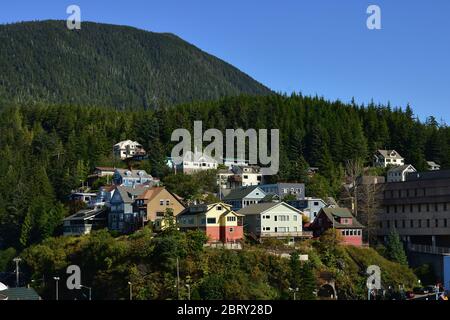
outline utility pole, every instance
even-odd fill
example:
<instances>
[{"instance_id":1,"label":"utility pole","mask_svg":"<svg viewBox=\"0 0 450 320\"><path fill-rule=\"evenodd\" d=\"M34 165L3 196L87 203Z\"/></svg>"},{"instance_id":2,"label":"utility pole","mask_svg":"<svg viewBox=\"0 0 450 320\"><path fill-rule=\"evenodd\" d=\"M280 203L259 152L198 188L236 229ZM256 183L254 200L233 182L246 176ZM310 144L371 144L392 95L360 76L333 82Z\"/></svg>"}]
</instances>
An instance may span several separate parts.
<instances>
[{"instance_id":1,"label":"utility pole","mask_svg":"<svg viewBox=\"0 0 450 320\"><path fill-rule=\"evenodd\" d=\"M186 284L186 286L188 290L188 300L191 300L191 292L190 285L188 284Z\"/></svg>"},{"instance_id":2,"label":"utility pole","mask_svg":"<svg viewBox=\"0 0 450 320\"><path fill-rule=\"evenodd\" d=\"M19 275L20 274L19 269L19 263L22 259L18 257L14 258L13 260L16 264L16 270L15 268L16 278L16 287L19 287L20 282Z\"/></svg>"}]
</instances>

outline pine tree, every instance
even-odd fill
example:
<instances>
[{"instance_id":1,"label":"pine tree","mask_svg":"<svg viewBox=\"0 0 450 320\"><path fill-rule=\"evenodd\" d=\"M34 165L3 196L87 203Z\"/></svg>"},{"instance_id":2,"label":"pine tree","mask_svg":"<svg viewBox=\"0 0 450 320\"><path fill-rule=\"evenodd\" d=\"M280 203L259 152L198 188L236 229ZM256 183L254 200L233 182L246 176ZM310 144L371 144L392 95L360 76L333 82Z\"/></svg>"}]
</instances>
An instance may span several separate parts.
<instances>
[{"instance_id":1,"label":"pine tree","mask_svg":"<svg viewBox=\"0 0 450 320\"><path fill-rule=\"evenodd\" d=\"M394 229L395 230L392 230L388 237L387 248L387 254L389 259L393 261L397 262L403 265L408 265L407 258L404 248L399 236L398 232Z\"/></svg>"},{"instance_id":2,"label":"pine tree","mask_svg":"<svg viewBox=\"0 0 450 320\"><path fill-rule=\"evenodd\" d=\"M304 262L300 269L300 276L301 280L299 290L299 298L302 300L315 300L316 297L314 291L315 293L316 287L316 277L315 277L312 265L310 262Z\"/></svg>"}]
</instances>

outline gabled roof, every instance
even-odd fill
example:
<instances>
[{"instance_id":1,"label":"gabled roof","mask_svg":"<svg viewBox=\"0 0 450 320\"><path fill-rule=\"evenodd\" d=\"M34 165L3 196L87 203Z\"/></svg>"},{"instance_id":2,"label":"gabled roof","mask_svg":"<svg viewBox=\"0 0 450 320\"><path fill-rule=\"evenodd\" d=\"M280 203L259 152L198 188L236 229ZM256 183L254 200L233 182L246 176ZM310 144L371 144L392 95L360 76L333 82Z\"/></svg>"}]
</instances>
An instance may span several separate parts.
<instances>
[{"instance_id":1,"label":"gabled roof","mask_svg":"<svg viewBox=\"0 0 450 320\"><path fill-rule=\"evenodd\" d=\"M254 185L256 186L250 186L238 188L231 191L224 199L225 200L240 200L246 197L252 192L257 189L259 189L261 193L265 196L267 194L261 189L260 189L258 185Z\"/></svg>"},{"instance_id":2,"label":"gabled roof","mask_svg":"<svg viewBox=\"0 0 450 320\"><path fill-rule=\"evenodd\" d=\"M364 228L364 226L360 223L357 220L351 213L349 209L345 208L338 207L334 207L334 208L329 207L327 208L322 208L321 210L327 217L331 222L334 222L334 227L337 228L346 228L350 227L355 228ZM343 224L339 223L336 218L352 218L352 223L351 225ZM317 220L317 218L314 222L314 224Z\"/></svg>"},{"instance_id":3,"label":"gabled roof","mask_svg":"<svg viewBox=\"0 0 450 320\"><path fill-rule=\"evenodd\" d=\"M149 202L159 195L161 192L165 190L175 198L180 204L184 206L181 201L181 198L164 187L151 187L153 188L149 188L137 197L136 199L141 200L147 200L147 202Z\"/></svg>"},{"instance_id":4,"label":"gabled roof","mask_svg":"<svg viewBox=\"0 0 450 320\"><path fill-rule=\"evenodd\" d=\"M403 157L395 150L377 150L377 152L383 156L385 158L394 158L403 159ZM395 155L391 155L394 153L395 153Z\"/></svg>"},{"instance_id":5,"label":"gabled roof","mask_svg":"<svg viewBox=\"0 0 450 320\"><path fill-rule=\"evenodd\" d=\"M134 201L133 196L135 199L148 189L148 188L143 187L139 186L133 187L135 188L130 187L118 186L116 189L119 193L122 199L125 203L131 203Z\"/></svg>"},{"instance_id":6,"label":"gabled roof","mask_svg":"<svg viewBox=\"0 0 450 320\"><path fill-rule=\"evenodd\" d=\"M152 179L152 176L149 174L144 170L136 170L122 169L118 168L114 170L121 176L123 177L142 178L147 178Z\"/></svg>"},{"instance_id":7,"label":"gabled roof","mask_svg":"<svg viewBox=\"0 0 450 320\"><path fill-rule=\"evenodd\" d=\"M210 205L204 204L190 206L186 208L180 213L179 212L178 217L184 215L190 215L205 214L217 205L221 205L222 206L226 209L223 214L227 215L225 214L231 213L237 216L241 216L241 214L235 212L231 209L231 205L226 204L221 202L217 202L219 203L209 204Z\"/></svg>"},{"instance_id":8,"label":"gabled roof","mask_svg":"<svg viewBox=\"0 0 450 320\"><path fill-rule=\"evenodd\" d=\"M285 206L294 211L300 214L301 214L301 211L295 208L284 202L264 202L262 203L252 204L247 206L243 208L238 211L239 214L246 215L261 214L271 209L281 205Z\"/></svg>"},{"instance_id":9,"label":"gabled roof","mask_svg":"<svg viewBox=\"0 0 450 320\"><path fill-rule=\"evenodd\" d=\"M115 171L116 168L112 167L104 167L99 166L95 167L96 170L103 171Z\"/></svg>"},{"instance_id":10,"label":"gabled roof","mask_svg":"<svg viewBox=\"0 0 450 320\"><path fill-rule=\"evenodd\" d=\"M440 168L440 165L433 161L427 161L427 164L430 166L439 166Z\"/></svg>"},{"instance_id":11,"label":"gabled roof","mask_svg":"<svg viewBox=\"0 0 450 320\"><path fill-rule=\"evenodd\" d=\"M139 142L130 140L123 140L125 141L121 141L115 144L114 146L120 146L118 147L122 148L126 145L130 145L141 146L141 144Z\"/></svg>"},{"instance_id":12,"label":"gabled roof","mask_svg":"<svg viewBox=\"0 0 450 320\"><path fill-rule=\"evenodd\" d=\"M412 165L408 164L404 165L403 165L391 168L392 169L388 170L388 173L395 172L402 172L410 168L412 168L416 173L416 170Z\"/></svg>"}]
</instances>

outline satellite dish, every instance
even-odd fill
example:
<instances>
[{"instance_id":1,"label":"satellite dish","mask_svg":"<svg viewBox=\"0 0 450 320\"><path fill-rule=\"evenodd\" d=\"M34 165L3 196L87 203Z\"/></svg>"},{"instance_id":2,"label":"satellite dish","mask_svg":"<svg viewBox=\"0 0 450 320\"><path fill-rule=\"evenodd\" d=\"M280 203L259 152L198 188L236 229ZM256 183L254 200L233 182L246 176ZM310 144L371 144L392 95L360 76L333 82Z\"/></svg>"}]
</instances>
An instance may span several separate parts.
<instances>
[{"instance_id":1,"label":"satellite dish","mask_svg":"<svg viewBox=\"0 0 450 320\"><path fill-rule=\"evenodd\" d=\"M0 291L3 291L8 289L8 287L4 284L0 282Z\"/></svg>"}]
</instances>

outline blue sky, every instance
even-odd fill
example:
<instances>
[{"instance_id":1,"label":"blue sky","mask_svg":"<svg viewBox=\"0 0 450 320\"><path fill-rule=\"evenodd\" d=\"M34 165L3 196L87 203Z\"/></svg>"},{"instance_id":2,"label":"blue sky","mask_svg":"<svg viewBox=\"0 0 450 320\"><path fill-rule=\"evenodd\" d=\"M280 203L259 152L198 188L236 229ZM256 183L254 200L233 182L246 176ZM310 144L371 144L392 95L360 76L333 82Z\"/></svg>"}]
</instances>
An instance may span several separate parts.
<instances>
[{"instance_id":1,"label":"blue sky","mask_svg":"<svg viewBox=\"0 0 450 320\"><path fill-rule=\"evenodd\" d=\"M431 115L450 123L450 25L448 21L450 13L450 0L375 0L371 1L359 0L222 0L166 0L162 1L140 0L115 1L99 0L43 0L37 1L13 0L0 3L0 23L48 19L67 19L66 9L71 3L81 6L82 20L127 25L157 32L171 32L204 50L234 65L274 90L284 92L300 91L309 95L317 94L331 100L338 99L347 102L354 96L358 103L373 101L404 107L408 102L422 120ZM381 7L382 30L369 30L366 26L366 9L371 3Z\"/></svg>"}]
</instances>

